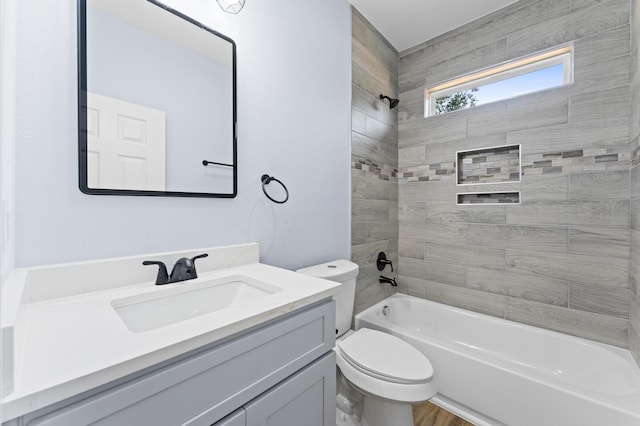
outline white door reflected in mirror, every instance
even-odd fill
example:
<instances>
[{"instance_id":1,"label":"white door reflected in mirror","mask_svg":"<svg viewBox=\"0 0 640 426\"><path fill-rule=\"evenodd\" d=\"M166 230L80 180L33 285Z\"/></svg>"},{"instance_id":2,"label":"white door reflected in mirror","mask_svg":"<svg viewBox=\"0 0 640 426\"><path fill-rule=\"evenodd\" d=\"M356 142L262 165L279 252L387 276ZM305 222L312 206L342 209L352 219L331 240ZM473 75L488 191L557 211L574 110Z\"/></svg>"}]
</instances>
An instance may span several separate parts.
<instances>
[{"instance_id":1,"label":"white door reflected in mirror","mask_svg":"<svg viewBox=\"0 0 640 426\"><path fill-rule=\"evenodd\" d=\"M165 113L162 111L104 96L87 93L88 104L87 137L88 183L90 188L107 188L138 189L160 191L165 191Z\"/></svg>"}]
</instances>

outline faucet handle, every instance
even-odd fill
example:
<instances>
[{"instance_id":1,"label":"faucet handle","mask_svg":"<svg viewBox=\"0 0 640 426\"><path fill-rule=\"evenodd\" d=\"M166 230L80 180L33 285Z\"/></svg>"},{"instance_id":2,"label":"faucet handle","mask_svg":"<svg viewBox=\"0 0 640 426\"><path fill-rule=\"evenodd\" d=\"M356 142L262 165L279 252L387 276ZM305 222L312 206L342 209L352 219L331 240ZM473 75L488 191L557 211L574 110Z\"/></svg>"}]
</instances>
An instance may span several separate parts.
<instances>
[{"instance_id":1,"label":"faucet handle","mask_svg":"<svg viewBox=\"0 0 640 426\"><path fill-rule=\"evenodd\" d=\"M169 277L166 266L164 262L158 261L145 260L142 264L146 266L151 265L158 265L158 273L156 279L156 285L160 285L167 284L169 280Z\"/></svg>"},{"instance_id":2,"label":"faucet handle","mask_svg":"<svg viewBox=\"0 0 640 426\"><path fill-rule=\"evenodd\" d=\"M395 271L394 270L393 268L393 264L391 260L387 260L386 254L384 252L380 252L378 255L376 263L377 265L377 269L380 271L384 270L387 264L391 266L391 272Z\"/></svg>"},{"instance_id":3,"label":"faucet handle","mask_svg":"<svg viewBox=\"0 0 640 426\"><path fill-rule=\"evenodd\" d=\"M191 258L191 262L193 263L193 278L197 278L197 274L195 266L195 262L197 259L204 258L208 257L208 253L205 253L198 255Z\"/></svg>"},{"instance_id":4,"label":"faucet handle","mask_svg":"<svg viewBox=\"0 0 640 426\"><path fill-rule=\"evenodd\" d=\"M196 262L194 261L201 258L205 258L208 257L208 253L205 253L198 255L191 258L192 262Z\"/></svg>"}]
</instances>

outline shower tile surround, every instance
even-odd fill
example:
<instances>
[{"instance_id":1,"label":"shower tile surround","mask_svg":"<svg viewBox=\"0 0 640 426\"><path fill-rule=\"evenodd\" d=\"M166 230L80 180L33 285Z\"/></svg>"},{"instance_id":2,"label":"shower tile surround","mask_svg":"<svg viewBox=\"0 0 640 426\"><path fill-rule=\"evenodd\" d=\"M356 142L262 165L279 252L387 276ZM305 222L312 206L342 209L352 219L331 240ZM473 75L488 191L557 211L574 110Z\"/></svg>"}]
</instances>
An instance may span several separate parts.
<instances>
[{"instance_id":1,"label":"shower tile surround","mask_svg":"<svg viewBox=\"0 0 640 426\"><path fill-rule=\"evenodd\" d=\"M636 276L640 268L640 222L636 217L640 208L640 170L637 165L638 141L640 86L638 72L638 0L634 0L633 28L629 13L631 0L609 0L601 2L578 2L574 0L523 0L399 54L398 159L399 284L401 292L630 349L640 361L640 306ZM424 118L424 88L446 79L571 41L575 48L574 84L435 117ZM457 186L456 152L508 145L521 145L521 182ZM456 206L456 193L485 192L521 192L521 205ZM486 166L486 176L499 172Z\"/></svg>"},{"instance_id":2,"label":"shower tile surround","mask_svg":"<svg viewBox=\"0 0 640 426\"><path fill-rule=\"evenodd\" d=\"M513 320L629 348L640 364L640 219L640 66L638 53L640 42L640 0L612 0L591 3L572 0L521 1L399 54L397 71L393 64L395 51L357 11L353 8L352 187L352 257L361 267L356 298L357 313L394 291L378 283L374 260L378 250L387 250L394 262L401 292ZM424 88L447 78L570 41L575 45L574 84L428 119L423 118ZM521 182L492 184L493 192L522 192L521 206L456 206L456 193L474 192L474 186L456 186L455 152L503 145L522 145ZM400 97L397 113L378 101L379 92Z\"/></svg>"},{"instance_id":3,"label":"shower tile surround","mask_svg":"<svg viewBox=\"0 0 640 426\"><path fill-rule=\"evenodd\" d=\"M394 277L398 272L398 132L397 127L398 117L397 108L391 110L387 101L381 101L378 95L383 94L394 98L398 98L398 53L356 9L352 8L352 207L352 259L360 268L357 284L354 315L394 293L395 289L387 284L383 285L378 282L379 275ZM377 254L383 250L393 262L394 272L388 267L381 273L376 267Z\"/></svg>"}]
</instances>

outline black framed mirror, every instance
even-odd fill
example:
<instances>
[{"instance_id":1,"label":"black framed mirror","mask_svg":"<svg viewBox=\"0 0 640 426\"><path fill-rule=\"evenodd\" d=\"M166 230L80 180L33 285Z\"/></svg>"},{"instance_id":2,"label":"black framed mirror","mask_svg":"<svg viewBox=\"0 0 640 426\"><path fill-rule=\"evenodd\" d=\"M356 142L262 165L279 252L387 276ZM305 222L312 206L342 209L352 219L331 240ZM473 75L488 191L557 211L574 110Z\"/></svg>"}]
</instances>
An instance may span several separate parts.
<instances>
[{"instance_id":1,"label":"black framed mirror","mask_svg":"<svg viewBox=\"0 0 640 426\"><path fill-rule=\"evenodd\" d=\"M232 198L237 195L236 74L236 45L232 39L155 0L78 0L79 100L79 185L82 193L98 195L131 195Z\"/></svg>"}]
</instances>

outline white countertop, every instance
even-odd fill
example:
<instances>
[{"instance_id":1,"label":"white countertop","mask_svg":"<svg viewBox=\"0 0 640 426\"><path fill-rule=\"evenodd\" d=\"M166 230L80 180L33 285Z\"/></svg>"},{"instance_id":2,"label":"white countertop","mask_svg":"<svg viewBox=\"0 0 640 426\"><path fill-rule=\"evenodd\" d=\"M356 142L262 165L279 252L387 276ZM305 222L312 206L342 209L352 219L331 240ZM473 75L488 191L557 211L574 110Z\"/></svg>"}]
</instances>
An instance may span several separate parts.
<instances>
[{"instance_id":1,"label":"white countertop","mask_svg":"<svg viewBox=\"0 0 640 426\"><path fill-rule=\"evenodd\" d=\"M5 421L47 406L202 346L232 335L299 308L330 297L337 292L340 284L257 263L252 263L201 273L197 279L179 283L157 286L153 282L106 289L20 304L15 320L13 389L2 398L2 416ZM144 332L131 332L111 305L112 300L135 295L165 290L173 286L186 286L214 278L221 278L240 274L278 287L283 290L248 302Z\"/></svg>"}]
</instances>

